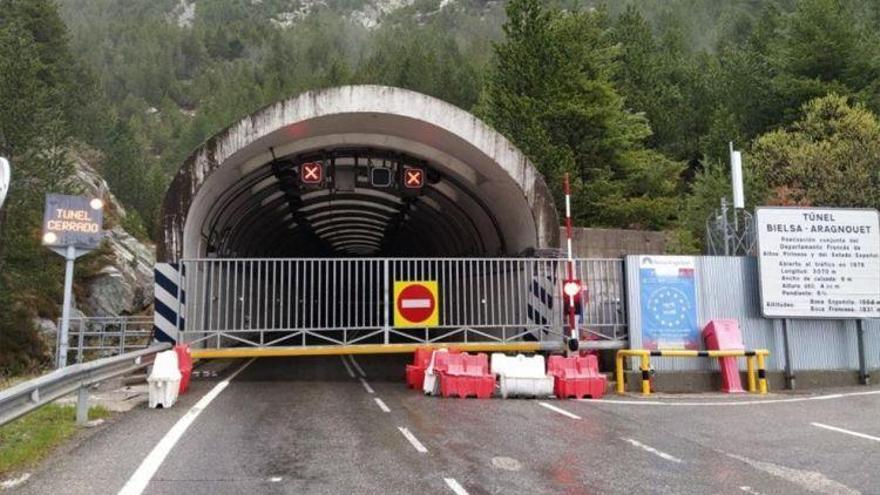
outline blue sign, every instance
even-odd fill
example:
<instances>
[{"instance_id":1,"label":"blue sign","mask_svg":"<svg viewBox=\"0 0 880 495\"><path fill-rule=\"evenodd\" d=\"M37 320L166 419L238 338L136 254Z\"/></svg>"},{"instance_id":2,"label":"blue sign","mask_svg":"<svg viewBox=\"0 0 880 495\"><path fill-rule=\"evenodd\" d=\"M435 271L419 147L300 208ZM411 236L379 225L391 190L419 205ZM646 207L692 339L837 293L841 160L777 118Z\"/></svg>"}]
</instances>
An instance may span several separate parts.
<instances>
[{"instance_id":1,"label":"blue sign","mask_svg":"<svg viewBox=\"0 0 880 495\"><path fill-rule=\"evenodd\" d=\"M673 256L641 256L639 264L640 268L640 294L642 347L648 349L701 349L701 336L697 318L695 278L695 261L693 257Z\"/></svg>"}]
</instances>

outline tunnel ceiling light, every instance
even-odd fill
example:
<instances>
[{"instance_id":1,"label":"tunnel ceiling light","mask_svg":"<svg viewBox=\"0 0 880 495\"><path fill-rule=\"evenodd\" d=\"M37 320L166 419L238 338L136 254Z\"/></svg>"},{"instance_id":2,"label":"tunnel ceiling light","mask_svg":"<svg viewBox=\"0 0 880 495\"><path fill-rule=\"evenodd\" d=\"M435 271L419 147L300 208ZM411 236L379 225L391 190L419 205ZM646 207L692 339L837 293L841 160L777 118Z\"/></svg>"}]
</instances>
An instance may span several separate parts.
<instances>
[{"instance_id":1,"label":"tunnel ceiling light","mask_svg":"<svg viewBox=\"0 0 880 495\"><path fill-rule=\"evenodd\" d=\"M383 228L387 225L389 219L381 220L370 217L356 216L337 216L310 223L316 228L327 225L340 225L344 224L349 225L365 225L363 224L379 226Z\"/></svg>"},{"instance_id":2,"label":"tunnel ceiling light","mask_svg":"<svg viewBox=\"0 0 880 495\"><path fill-rule=\"evenodd\" d=\"M378 198L391 202L402 203L402 201L400 197L396 195L382 191L369 188L356 187L353 191L346 192L347 195L352 196L350 195L366 196ZM328 196L333 192L328 189L320 189L322 190L313 191L303 194L300 196L305 202L316 198Z\"/></svg>"},{"instance_id":3,"label":"tunnel ceiling light","mask_svg":"<svg viewBox=\"0 0 880 495\"><path fill-rule=\"evenodd\" d=\"M360 217L381 220L387 223L387 221L392 217L384 212L378 212L359 209L330 209L312 213L305 217L311 221L328 216L335 218L344 216L347 217Z\"/></svg>"},{"instance_id":4,"label":"tunnel ceiling light","mask_svg":"<svg viewBox=\"0 0 880 495\"><path fill-rule=\"evenodd\" d=\"M347 200L335 200L331 202L321 202L308 205L299 209L300 212L308 212L313 210L335 206L349 206L360 207L367 206L384 211L392 213L397 213L397 210L391 207L378 203L368 201L354 200L345 199Z\"/></svg>"},{"instance_id":5,"label":"tunnel ceiling light","mask_svg":"<svg viewBox=\"0 0 880 495\"><path fill-rule=\"evenodd\" d=\"M364 232L377 233L382 234L385 230L385 226L369 225L354 223L342 223L338 224L329 225L317 228L313 231L320 235L326 232Z\"/></svg>"},{"instance_id":6,"label":"tunnel ceiling light","mask_svg":"<svg viewBox=\"0 0 880 495\"><path fill-rule=\"evenodd\" d=\"M260 202L261 206L265 206L278 199L282 197L285 194L281 191L276 191L265 198Z\"/></svg>"},{"instance_id":7,"label":"tunnel ceiling light","mask_svg":"<svg viewBox=\"0 0 880 495\"><path fill-rule=\"evenodd\" d=\"M254 195L265 189L278 183L279 182L277 178L273 176L269 176L251 187L251 193Z\"/></svg>"},{"instance_id":8,"label":"tunnel ceiling light","mask_svg":"<svg viewBox=\"0 0 880 495\"><path fill-rule=\"evenodd\" d=\"M342 231L338 232L324 233L318 235L322 238L329 240L351 238L380 240L385 236L381 233L379 233L364 231L359 231L355 232L351 231Z\"/></svg>"}]
</instances>

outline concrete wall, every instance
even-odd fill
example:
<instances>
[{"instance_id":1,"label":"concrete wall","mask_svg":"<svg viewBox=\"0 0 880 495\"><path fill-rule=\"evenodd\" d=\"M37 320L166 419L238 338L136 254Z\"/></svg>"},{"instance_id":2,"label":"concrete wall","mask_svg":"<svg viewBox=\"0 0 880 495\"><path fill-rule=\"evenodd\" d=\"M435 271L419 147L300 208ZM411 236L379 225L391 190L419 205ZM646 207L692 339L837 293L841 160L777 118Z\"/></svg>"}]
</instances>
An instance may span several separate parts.
<instances>
[{"instance_id":1,"label":"concrete wall","mask_svg":"<svg viewBox=\"0 0 880 495\"><path fill-rule=\"evenodd\" d=\"M648 254L663 254L665 250L665 232L613 229L582 228L578 227L573 230L573 250L576 258L620 258L627 255ZM566 230L562 226L560 236L561 247L565 248Z\"/></svg>"}]
</instances>

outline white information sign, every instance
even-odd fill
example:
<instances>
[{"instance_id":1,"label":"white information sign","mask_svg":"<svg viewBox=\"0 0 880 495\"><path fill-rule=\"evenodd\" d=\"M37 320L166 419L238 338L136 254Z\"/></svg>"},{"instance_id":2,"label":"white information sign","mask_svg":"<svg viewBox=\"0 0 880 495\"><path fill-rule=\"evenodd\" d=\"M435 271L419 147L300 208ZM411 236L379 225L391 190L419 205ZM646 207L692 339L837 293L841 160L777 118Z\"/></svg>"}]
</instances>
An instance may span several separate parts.
<instances>
[{"instance_id":1,"label":"white information sign","mask_svg":"<svg viewBox=\"0 0 880 495\"><path fill-rule=\"evenodd\" d=\"M876 210L817 208L764 207L757 209L756 221L759 255L762 313L767 318L835 318L839 319L880 318L880 219Z\"/></svg>"}]
</instances>

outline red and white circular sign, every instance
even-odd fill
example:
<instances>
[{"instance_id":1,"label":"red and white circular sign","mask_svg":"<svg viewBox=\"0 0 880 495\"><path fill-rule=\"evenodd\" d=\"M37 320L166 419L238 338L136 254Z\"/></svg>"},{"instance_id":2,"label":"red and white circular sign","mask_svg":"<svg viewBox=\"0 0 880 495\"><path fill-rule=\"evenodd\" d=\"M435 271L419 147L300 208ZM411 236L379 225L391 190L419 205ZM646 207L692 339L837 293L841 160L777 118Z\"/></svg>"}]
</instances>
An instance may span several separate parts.
<instances>
[{"instance_id":1,"label":"red and white circular sign","mask_svg":"<svg viewBox=\"0 0 880 495\"><path fill-rule=\"evenodd\" d=\"M418 284L411 284L404 288L400 293L397 299L397 309L400 316L413 323L419 323L429 319L435 313L436 301L434 295L426 286Z\"/></svg>"}]
</instances>

